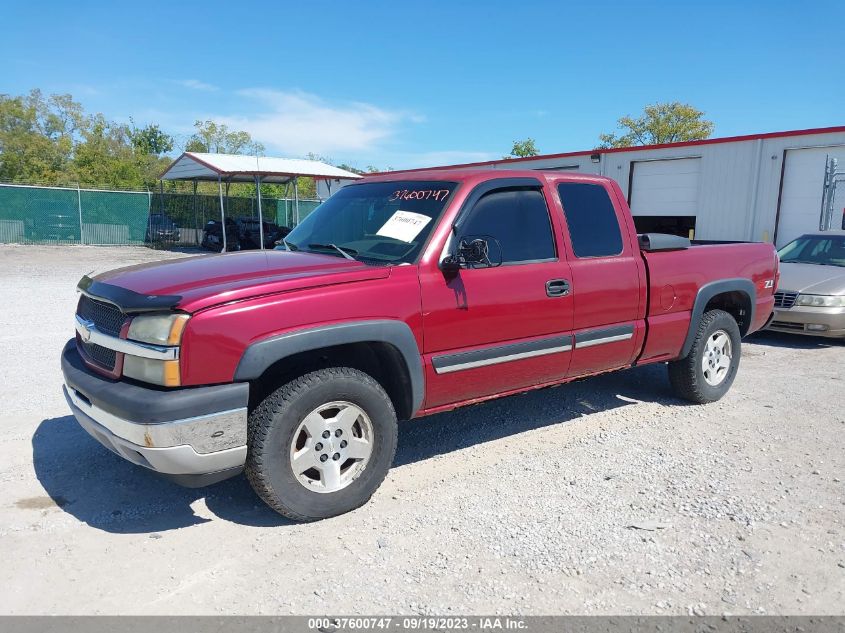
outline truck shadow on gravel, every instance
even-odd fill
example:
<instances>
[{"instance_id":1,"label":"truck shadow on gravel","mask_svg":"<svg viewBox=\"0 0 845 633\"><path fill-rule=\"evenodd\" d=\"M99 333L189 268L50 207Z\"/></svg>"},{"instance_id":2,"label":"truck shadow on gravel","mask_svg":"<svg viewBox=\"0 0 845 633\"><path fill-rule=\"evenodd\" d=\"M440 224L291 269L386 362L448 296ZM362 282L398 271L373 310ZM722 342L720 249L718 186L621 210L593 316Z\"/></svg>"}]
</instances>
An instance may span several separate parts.
<instances>
[{"instance_id":1,"label":"truck shadow on gravel","mask_svg":"<svg viewBox=\"0 0 845 633\"><path fill-rule=\"evenodd\" d=\"M831 347L843 347L843 343L839 340L835 339L797 334L793 334L771 331L766 330L754 333L744 340L744 342L763 346L805 350L830 348Z\"/></svg>"},{"instance_id":2,"label":"truck shadow on gravel","mask_svg":"<svg viewBox=\"0 0 845 633\"><path fill-rule=\"evenodd\" d=\"M197 525L210 521L213 515L240 523L253 525L286 524L284 518L267 509L251 489L244 476L240 476L210 487L198 489L183 488L143 468L135 466L107 450L89 436L71 415L43 420L32 439L33 459L36 475L47 493L62 510L91 526L112 533L155 533ZM207 508L194 507L203 499Z\"/></svg>"},{"instance_id":3,"label":"truck shadow on gravel","mask_svg":"<svg viewBox=\"0 0 845 633\"><path fill-rule=\"evenodd\" d=\"M262 527L291 525L288 521L267 508L251 489L245 477L240 476L203 489L182 488L118 457L98 444L69 416L43 420L32 439L33 459L36 476L57 507L94 528L113 533L156 533L207 523L215 517L241 524ZM676 406L688 404L672 396L664 366L658 365L610 374L556 388L539 390L400 424L399 443L394 465L403 466L472 446L544 427L570 422L593 413L634 405L637 401L656 402Z\"/></svg>"}]
</instances>

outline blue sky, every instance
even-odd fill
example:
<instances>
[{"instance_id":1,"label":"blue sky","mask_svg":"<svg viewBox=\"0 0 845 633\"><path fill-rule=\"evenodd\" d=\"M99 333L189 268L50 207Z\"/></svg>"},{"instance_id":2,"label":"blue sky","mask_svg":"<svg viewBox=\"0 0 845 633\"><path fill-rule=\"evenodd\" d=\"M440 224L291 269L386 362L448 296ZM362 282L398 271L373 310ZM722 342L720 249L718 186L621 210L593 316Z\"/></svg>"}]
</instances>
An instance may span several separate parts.
<instances>
[{"instance_id":1,"label":"blue sky","mask_svg":"<svg viewBox=\"0 0 845 633\"><path fill-rule=\"evenodd\" d=\"M648 102L681 100L704 110L721 136L845 124L845 87L841 67L845 5L841 2L600 2L333 2L148 2L18 2L6 5L0 51L0 92L18 94L37 87L48 93L70 92L88 108L115 120L158 123L173 134L187 136L195 119L211 118L252 133L272 155L301 156L310 151L353 165L402 168L497 158L508 152L513 140L532 136L543 153L590 149L601 132L614 131L619 116L639 113Z\"/></svg>"}]
</instances>

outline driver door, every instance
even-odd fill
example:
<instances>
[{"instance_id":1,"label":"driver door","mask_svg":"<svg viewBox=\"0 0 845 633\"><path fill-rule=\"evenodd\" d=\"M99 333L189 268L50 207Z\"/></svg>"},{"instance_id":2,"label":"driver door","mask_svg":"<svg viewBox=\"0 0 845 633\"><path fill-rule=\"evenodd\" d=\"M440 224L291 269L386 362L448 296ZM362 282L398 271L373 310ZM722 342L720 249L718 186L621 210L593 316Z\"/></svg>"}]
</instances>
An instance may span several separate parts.
<instances>
[{"instance_id":1,"label":"driver door","mask_svg":"<svg viewBox=\"0 0 845 633\"><path fill-rule=\"evenodd\" d=\"M559 380L565 377L569 366L573 315L572 299L565 290L570 278L570 270L555 236L560 234L542 186L538 180L522 178L517 186L509 186L516 179L504 179L485 182L471 193L456 223L456 238L483 238L488 240L492 261L499 266L471 268L463 267L454 273L444 272L435 265L421 273L421 282L427 393L424 408L431 408Z\"/></svg>"}]
</instances>

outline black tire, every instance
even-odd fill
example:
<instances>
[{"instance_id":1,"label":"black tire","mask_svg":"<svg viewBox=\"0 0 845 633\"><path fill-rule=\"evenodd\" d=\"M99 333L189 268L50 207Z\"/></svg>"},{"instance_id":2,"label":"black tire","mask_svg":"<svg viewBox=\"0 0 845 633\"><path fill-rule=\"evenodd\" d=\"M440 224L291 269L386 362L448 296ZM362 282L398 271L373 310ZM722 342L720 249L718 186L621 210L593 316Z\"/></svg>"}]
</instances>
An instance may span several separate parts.
<instances>
[{"instance_id":1,"label":"black tire","mask_svg":"<svg viewBox=\"0 0 845 633\"><path fill-rule=\"evenodd\" d=\"M319 370L294 379L271 394L249 415L248 450L245 471L252 487L265 503L280 514L297 521L314 521L346 513L366 503L381 484L392 464L397 444L397 418L392 402L380 384L368 375L355 369L339 367ZM295 432L307 415L322 405L336 401L345 401L353 404L365 412L372 425L372 453L359 475L345 487L334 492L316 492L307 488L294 474L289 455Z\"/></svg>"},{"instance_id":2,"label":"black tire","mask_svg":"<svg viewBox=\"0 0 845 633\"><path fill-rule=\"evenodd\" d=\"M668 372L672 387L677 396L696 403L710 403L721 399L730 388L735 378L741 358L741 335L735 319L728 313L722 310L712 310L705 313L700 320L691 349L686 357L668 363ZM708 339L720 330L725 332L730 340L732 354L727 372L719 384L713 385L706 380L702 364L704 359Z\"/></svg>"}]
</instances>

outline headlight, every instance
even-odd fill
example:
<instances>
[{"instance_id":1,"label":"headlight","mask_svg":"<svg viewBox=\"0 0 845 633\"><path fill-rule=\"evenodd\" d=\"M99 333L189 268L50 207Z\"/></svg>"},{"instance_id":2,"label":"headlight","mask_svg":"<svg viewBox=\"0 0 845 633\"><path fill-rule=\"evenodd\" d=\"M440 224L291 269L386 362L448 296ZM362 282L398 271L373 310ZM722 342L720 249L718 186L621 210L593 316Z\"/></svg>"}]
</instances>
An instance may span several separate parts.
<instances>
[{"instance_id":1,"label":"headlight","mask_svg":"<svg viewBox=\"0 0 845 633\"><path fill-rule=\"evenodd\" d=\"M131 321L127 335L127 339L155 345L175 346L180 344L182 335L189 316L185 314L161 314L159 315L143 315L135 317ZM179 360L160 360L131 355L127 353L124 357L123 372L125 376L141 381L164 386L173 387L181 385Z\"/></svg>"},{"instance_id":2,"label":"headlight","mask_svg":"<svg viewBox=\"0 0 845 633\"><path fill-rule=\"evenodd\" d=\"M163 314L159 315L143 315L132 318L128 332L127 338L136 341L158 345L176 345L180 343L182 333L189 317L185 314Z\"/></svg>"},{"instance_id":3,"label":"headlight","mask_svg":"<svg viewBox=\"0 0 845 633\"><path fill-rule=\"evenodd\" d=\"M181 386L179 360L163 360L151 359L128 354L124 356L123 375L144 382L170 387Z\"/></svg>"},{"instance_id":4,"label":"headlight","mask_svg":"<svg viewBox=\"0 0 845 633\"><path fill-rule=\"evenodd\" d=\"M834 308L841 307L845 307L845 296L836 296L818 295L800 294L797 298L795 304L801 306L824 307L830 307Z\"/></svg>"}]
</instances>

